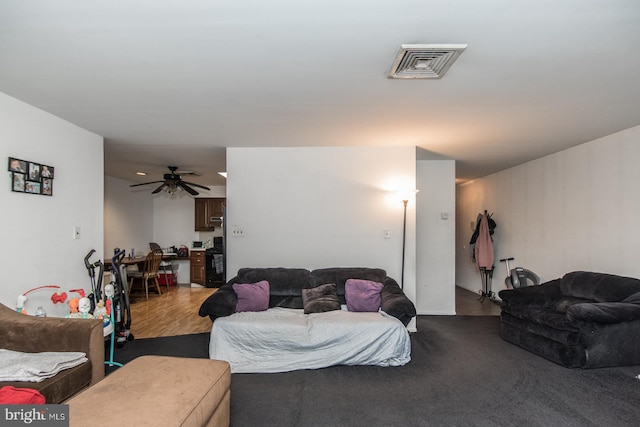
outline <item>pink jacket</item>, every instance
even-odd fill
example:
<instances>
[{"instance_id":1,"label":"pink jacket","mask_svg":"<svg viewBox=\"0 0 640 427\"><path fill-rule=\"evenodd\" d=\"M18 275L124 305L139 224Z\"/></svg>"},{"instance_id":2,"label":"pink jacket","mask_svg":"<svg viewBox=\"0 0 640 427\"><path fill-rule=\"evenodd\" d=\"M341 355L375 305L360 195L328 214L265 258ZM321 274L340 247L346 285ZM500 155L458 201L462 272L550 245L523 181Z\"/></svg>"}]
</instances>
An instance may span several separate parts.
<instances>
[{"instance_id":1,"label":"pink jacket","mask_svg":"<svg viewBox=\"0 0 640 427\"><path fill-rule=\"evenodd\" d=\"M494 257L494 252L492 240L489 232L488 219L486 214L483 214L481 220L479 230L479 234L475 244L475 257L478 268L485 268L489 270L493 269Z\"/></svg>"}]
</instances>

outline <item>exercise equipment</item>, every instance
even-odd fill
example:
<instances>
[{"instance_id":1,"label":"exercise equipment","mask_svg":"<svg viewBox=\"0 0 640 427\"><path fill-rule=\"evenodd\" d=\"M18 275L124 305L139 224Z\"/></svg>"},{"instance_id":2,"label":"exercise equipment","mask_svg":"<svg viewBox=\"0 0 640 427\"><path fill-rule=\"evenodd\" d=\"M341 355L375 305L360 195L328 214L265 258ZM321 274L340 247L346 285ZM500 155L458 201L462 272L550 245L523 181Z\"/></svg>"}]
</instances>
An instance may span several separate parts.
<instances>
[{"instance_id":1,"label":"exercise equipment","mask_svg":"<svg viewBox=\"0 0 640 427\"><path fill-rule=\"evenodd\" d=\"M114 294L110 300L110 304L113 315L114 332L117 345L120 348L126 341L130 341L134 339L134 335L130 333L131 323L131 312L130 307L129 292L127 288L126 271L126 267L122 263L125 254L125 250L120 250L113 256L111 266L114 279L111 283L114 288Z\"/></svg>"},{"instance_id":2,"label":"exercise equipment","mask_svg":"<svg viewBox=\"0 0 640 427\"><path fill-rule=\"evenodd\" d=\"M102 292L102 283L104 271L104 265L101 259L93 263L89 263L89 259L95 252L94 248L84 257L84 263L89 275L91 283L91 292L88 297L91 303L90 313L93 313L98 302L103 299ZM96 281L96 269L98 269L97 282ZM84 298L84 295L80 296Z\"/></svg>"},{"instance_id":3,"label":"exercise equipment","mask_svg":"<svg viewBox=\"0 0 640 427\"><path fill-rule=\"evenodd\" d=\"M111 308L109 311L109 315L110 323L107 327L111 326L110 341L110 345L109 360L104 362L106 366L114 367L112 366L121 367L124 365L121 363L114 361L115 334L116 335L114 319L113 301L113 297L115 293L115 287L111 284L107 284L105 287L105 295L108 301Z\"/></svg>"}]
</instances>

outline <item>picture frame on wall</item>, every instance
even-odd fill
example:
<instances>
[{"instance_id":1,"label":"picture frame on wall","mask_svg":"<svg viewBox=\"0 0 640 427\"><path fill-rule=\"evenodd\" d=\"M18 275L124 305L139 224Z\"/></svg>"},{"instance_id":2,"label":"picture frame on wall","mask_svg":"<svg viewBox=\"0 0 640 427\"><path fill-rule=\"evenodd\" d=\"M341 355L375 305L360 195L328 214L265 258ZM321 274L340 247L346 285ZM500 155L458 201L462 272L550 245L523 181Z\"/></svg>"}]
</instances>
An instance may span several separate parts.
<instances>
[{"instance_id":1,"label":"picture frame on wall","mask_svg":"<svg viewBox=\"0 0 640 427\"><path fill-rule=\"evenodd\" d=\"M53 179L54 177L54 167L46 165L41 165L40 174L41 178L46 178Z\"/></svg>"},{"instance_id":2,"label":"picture frame on wall","mask_svg":"<svg viewBox=\"0 0 640 427\"><path fill-rule=\"evenodd\" d=\"M53 179L49 178L42 178L41 194L45 195L50 196L53 194Z\"/></svg>"},{"instance_id":3,"label":"picture frame on wall","mask_svg":"<svg viewBox=\"0 0 640 427\"><path fill-rule=\"evenodd\" d=\"M27 193L36 194L40 194L41 188L41 183L37 181L31 181L27 180L25 183L25 192Z\"/></svg>"},{"instance_id":4,"label":"picture frame on wall","mask_svg":"<svg viewBox=\"0 0 640 427\"><path fill-rule=\"evenodd\" d=\"M15 158L9 157L8 170L12 172L25 173L27 172L27 161L22 160Z\"/></svg>"},{"instance_id":5,"label":"picture frame on wall","mask_svg":"<svg viewBox=\"0 0 640 427\"><path fill-rule=\"evenodd\" d=\"M29 162L28 171L28 179L32 181L36 181L40 179L40 173L41 165L37 163L31 162Z\"/></svg>"},{"instance_id":6,"label":"picture frame on wall","mask_svg":"<svg viewBox=\"0 0 640 427\"><path fill-rule=\"evenodd\" d=\"M25 190L25 179L26 175L22 173L18 173L14 172L12 174L12 191L17 192L24 192Z\"/></svg>"},{"instance_id":7,"label":"picture frame on wall","mask_svg":"<svg viewBox=\"0 0 640 427\"><path fill-rule=\"evenodd\" d=\"M54 166L46 165L36 162L28 161L13 157L8 157L8 171L10 172L11 190L14 192L52 196L53 192Z\"/></svg>"}]
</instances>

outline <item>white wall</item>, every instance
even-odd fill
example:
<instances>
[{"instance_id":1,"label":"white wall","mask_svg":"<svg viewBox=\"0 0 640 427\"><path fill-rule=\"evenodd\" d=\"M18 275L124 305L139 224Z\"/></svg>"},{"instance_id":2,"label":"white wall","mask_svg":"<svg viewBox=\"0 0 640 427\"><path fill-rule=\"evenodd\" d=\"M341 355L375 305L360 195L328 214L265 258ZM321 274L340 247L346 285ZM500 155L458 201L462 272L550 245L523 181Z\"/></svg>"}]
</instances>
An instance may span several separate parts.
<instances>
[{"instance_id":1,"label":"white wall","mask_svg":"<svg viewBox=\"0 0 640 427\"><path fill-rule=\"evenodd\" d=\"M493 213L497 226L494 236L496 263L494 268L493 291L504 289L505 267L497 260L507 257L515 257L515 265L526 267L538 273L543 281L554 279L574 270L586 270L640 277L640 242L638 228L640 169L637 164L640 157L640 126L638 126L500 172L458 187L457 205L456 276L458 285L473 291L480 290L480 278L469 258L470 222L475 220L478 213L485 209Z\"/></svg>"},{"instance_id":2,"label":"white wall","mask_svg":"<svg viewBox=\"0 0 640 427\"><path fill-rule=\"evenodd\" d=\"M227 185L228 275L233 275L240 267L301 267L311 269L338 266L380 267L386 270L388 275L400 282L402 249L402 203L389 192L389 188L399 183L415 189L416 156L414 147L322 147L315 148L227 148ZM415 201L411 200L408 210L406 268L404 278L405 293L415 302ZM244 230L244 237L233 237L231 232L234 225ZM384 229L391 230L391 239L384 239Z\"/></svg>"},{"instance_id":3,"label":"white wall","mask_svg":"<svg viewBox=\"0 0 640 427\"><path fill-rule=\"evenodd\" d=\"M154 212L152 196L149 191L142 191L138 188L134 189L129 187L131 182L108 176L105 178L104 203L104 219L105 225L104 252L107 257L113 256L114 248L124 249L128 255L133 247L138 254L146 254L149 250L149 243L153 237Z\"/></svg>"},{"instance_id":4,"label":"white wall","mask_svg":"<svg viewBox=\"0 0 640 427\"><path fill-rule=\"evenodd\" d=\"M0 235L2 239L0 250L2 281L0 288L0 303L15 308L16 297L34 287L45 285L59 285L64 292L76 288L90 289L89 277L82 260L91 249L98 251L91 260L99 260L103 255L103 138L0 92L0 158L15 157L53 166L55 173L52 197L11 192L10 173L6 173L0 191L2 206L0 213ZM54 290L43 290L29 294L26 309L32 315L40 304L50 315L63 315L69 309L61 304L53 305L50 298ZM72 239L75 225L81 228L81 239Z\"/></svg>"},{"instance_id":5,"label":"white wall","mask_svg":"<svg viewBox=\"0 0 640 427\"><path fill-rule=\"evenodd\" d=\"M416 307L418 314L447 315L455 314L455 202L455 160L422 160L417 162L417 179L419 192L417 196L417 223L416 227L417 253Z\"/></svg>"}]
</instances>

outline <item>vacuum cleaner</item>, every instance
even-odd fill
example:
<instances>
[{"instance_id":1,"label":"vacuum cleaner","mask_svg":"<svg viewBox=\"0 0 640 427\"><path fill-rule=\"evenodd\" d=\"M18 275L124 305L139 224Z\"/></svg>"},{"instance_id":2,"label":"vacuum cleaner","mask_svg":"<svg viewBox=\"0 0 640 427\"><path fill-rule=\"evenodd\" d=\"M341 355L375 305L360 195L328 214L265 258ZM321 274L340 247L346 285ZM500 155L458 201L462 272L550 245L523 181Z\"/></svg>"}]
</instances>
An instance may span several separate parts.
<instances>
[{"instance_id":1,"label":"vacuum cleaner","mask_svg":"<svg viewBox=\"0 0 640 427\"><path fill-rule=\"evenodd\" d=\"M509 262L515 260L511 256L510 258L500 259L500 262L506 262L506 268L507 276L505 279L506 286L513 289L522 287L540 285L540 280L539 276L530 270L520 267L515 267L514 269L510 269Z\"/></svg>"}]
</instances>

